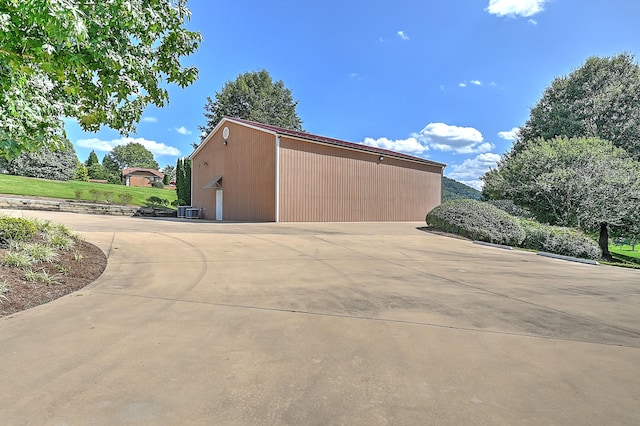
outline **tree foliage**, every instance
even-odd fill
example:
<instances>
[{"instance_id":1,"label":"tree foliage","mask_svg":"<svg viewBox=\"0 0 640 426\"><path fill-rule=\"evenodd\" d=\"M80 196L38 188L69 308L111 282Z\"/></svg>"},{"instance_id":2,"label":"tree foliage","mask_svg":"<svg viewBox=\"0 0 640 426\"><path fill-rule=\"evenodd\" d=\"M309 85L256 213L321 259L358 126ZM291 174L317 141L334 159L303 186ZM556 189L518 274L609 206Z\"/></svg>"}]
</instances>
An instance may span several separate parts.
<instances>
[{"instance_id":1,"label":"tree foliage","mask_svg":"<svg viewBox=\"0 0 640 426\"><path fill-rule=\"evenodd\" d=\"M122 179L122 169L120 166L109 153L104 156L102 161L102 165L105 175L104 179L113 184L123 184Z\"/></svg>"},{"instance_id":2,"label":"tree foliage","mask_svg":"<svg viewBox=\"0 0 640 426\"><path fill-rule=\"evenodd\" d=\"M99 164L99 160L94 150L92 150L88 157L88 158L85 163L85 166L89 167L93 165L94 164Z\"/></svg>"},{"instance_id":3,"label":"tree foliage","mask_svg":"<svg viewBox=\"0 0 640 426\"><path fill-rule=\"evenodd\" d=\"M56 149L52 150L46 147L37 152L32 153L26 152L11 160L3 159L0 167L5 169L7 173L13 175L65 181L73 179L76 173L78 159L73 145L66 139L61 149Z\"/></svg>"},{"instance_id":4,"label":"tree foliage","mask_svg":"<svg viewBox=\"0 0 640 426\"><path fill-rule=\"evenodd\" d=\"M90 179L101 180L108 180L107 172L104 167L104 166L99 163L94 163L88 166L87 165L87 170L88 176Z\"/></svg>"},{"instance_id":5,"label":"tree foliage","mask_svg":"<svg viewBox=\"0 0 640 426\"><path fill-rule=\"evenodd\" d=\"M591 57L580 67L566 76L554 79L550 86L545 90L539 102L532 108L529 120L520 130L519 138L514 147L515 152L521 151L529 142L538 138L551 139L558 136L572 137L595 137L610 141L616 146L624 149L636 158L640 160L640 67L629 54L622 54L612 57Z\"/></svg>"},{"instance_id":6,"label":"tree foliage","mask_svg":"<svg viewBox=\"0 0 640 426\"><path fill-rule=\"evenodd\" d=\"M111 152L106 155L103 161L103 166L105 159L110 165L110 171L117 171L121 172L122 169L130 167L134 167L147 168L156 170L160 167L154 158L153 153L139 143L132 142L125 145L119 145L113 148Z\"/></svg>"},{"instance_id":7,"label":"tree foliage","mask_svg":"<svg viewBox=\"0 0 640 426\"><path fill-rule=\"evenodd\" d=\"M299 101L294 101L291 91L285 87L283 81L273 82L271 77L266 70L255 72L247 72L238 76L236 80L227 82L220 92L216 92L215 99L208 97L205 109L206 124L198 127L204 134L203 139L221 120L225 116L240 118L294 130L302 130L302 121L295 110Z\"/></svg>"},{"instance_id":8,"label":"tree foliage","mask_svg":"<svg viewBox=\"0 0 640 426\"><path fill-rule=\"evenodd\" d=\"M178 159L176 167L176 191L177 199L182 201L185 205L191 205L191 160L187 159Z\"/></svg>"},{"instance_id":9,"label":"tree foliage","mask_svg":"<svg viewBox=\"0 0 640 426\"><path fill-rule=\"evenodd\" d=\"M164 174L167 181L165 184L169 184L170 182L174 182L176 178L176 170L175 166L171 165L167 165L160 171Z\"/></svg>"},{"instance_id":10,"label":"tree foliage","mask_svg":"<svg viewBox=\"0 0 640 426\"><path fill-rule=\"evenodd\" d=\"M481 192L475 189L464 184L449 178L442 176L442 188L443 192L442 201L444 202L455 199L465 198L469 199L480 200L481 196Z\"/></svg>"},{"instance_id":11,"label":"tree foliage","mask_svg":"<svg viewBox=\"0 0 640 426\"><path fill-rule=\"evenodd\" d=\"M79 181L88 181L89 177L88 170L85 164L77 160L76 169L76 171L73 179Z\"/></svg>"},{"instance_id":12,"label":"tree foliage","mask_svg":"<svg viewBox=\"0 0 640 426\"><path fill-rule=\"evenodd\" d=\"M519 153L508 155L497 168L484 176L486 194L497 199L509 199L532 212L539 221L555 225L575 227L590 231L600 232L600 245L604 255L608 254L608 228L623 229L640 221L640 163L634 160L625 150L616 147L610 142L595 138L580 138L572 139L560 137L551 140L537 139L529 142Z\"/></svg>"},{"instance_id":13,"label":"tree foliage","mask_svg":"<svg viewBox=\"0 0 640 426\"><path fill-rule=\"evenodd\" d=\"M196 51L201 38L200 34L186 29L184 25L191 15L184 0L55 1L47 0L5 0L0 3L0 118L0 154L6 158L14 158L24 151L33 151L41 147L60 148L64 146L64 130L61 116L76 117L84 130L96 132L103 124L119 130L124 134L133 131L147 104L162 106L169 100L165 83L174 83L184 87L194 82L197 77L197 68L181 66L180 59Z\"/></svg>"}]
</instances>

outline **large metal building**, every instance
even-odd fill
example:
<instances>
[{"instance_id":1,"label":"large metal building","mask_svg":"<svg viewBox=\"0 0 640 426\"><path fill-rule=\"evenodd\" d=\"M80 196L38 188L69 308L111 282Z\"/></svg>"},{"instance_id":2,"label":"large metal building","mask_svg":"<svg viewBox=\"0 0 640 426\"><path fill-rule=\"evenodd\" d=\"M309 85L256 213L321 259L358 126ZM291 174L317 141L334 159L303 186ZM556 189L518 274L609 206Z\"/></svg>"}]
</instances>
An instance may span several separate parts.
<instances>
[{"instance_id":1,"label":"large metal building","mask_svg":"<svg viewBox=\"0 0 640 426\"><path fill-rule=\"evenodd\" d=\"M266 222L301 222L422 221L428 211L441 203L443 164L395 152L235 118L224 117L190 157L192 173L191 191L193 207L202 209L200 217L205 219Z\"/></svg>"}]
</instances>

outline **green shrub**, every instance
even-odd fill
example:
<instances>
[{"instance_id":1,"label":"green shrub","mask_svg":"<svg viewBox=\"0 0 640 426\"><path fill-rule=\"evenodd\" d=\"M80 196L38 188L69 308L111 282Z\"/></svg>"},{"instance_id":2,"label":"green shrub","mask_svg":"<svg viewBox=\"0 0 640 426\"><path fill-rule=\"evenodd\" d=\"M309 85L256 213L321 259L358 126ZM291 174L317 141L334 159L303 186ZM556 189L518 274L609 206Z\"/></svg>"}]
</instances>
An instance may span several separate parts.
<instances>
[{"instance_id":1,"label":"green shrub","mask_svg":"<svg viewBox=\"0 0 640 426\"><path fill-rule=\"evenodd\" d=\"M24 274L25 281L32 282L38 282L48 284L58 284L59 274L49 275L46 271L36 272L30 269L27 269Z\"/></svg>"},{"instance_id":2,"label":"green shrub","mask_svg":"<svg viewBox=\"0 0 640 426\"><path fill-rule=\"evenodd\" d=\"M54 247L45 244L39 243L27 243L23 245L22 250L23 252L36 262L43 262L52 263L61 256L55 251Z\"/></svg>"},{"instance_id":3,"label":"green shrub","mask_svg":"<svg viewBox=\"0 0 640 426\"><path fill-rule=\"evenodd\" d=\"M9 267L17 267L21 268L31 266L35 261L29 256L25 253L21 252L6 251L2 259L2 265Z\"/></svg>"},{"instance_id":4,"label":"green shrub","mask_svg":"<svg viewBox=\"0 0 640 426\"><path fill-rule=\"evenodd\" d=\"M74 247L75 242L72 237L60 234L47 234L46 238L48 245L54 248L62 250L69 250Z\"/></svg>"},{"instance_id":5,"label":"green shrub","mask_svg":"<svg viewBox=\"0 0 640 426\"><path fill-rule=\"evenodd\" d=\"M152 183L152 187L160 189L163 189L164 187L164 183L161 181L155 181Z\"/></svg>"},{"instance_id":6,"label":"green shrub","mask_svg":"<svg viewBox=\"0 0 640 426\"><path fill-rule=\"evenodd\" d=\"M601 250L596 242L582 232L576 229L542 224L535 221L522 219L520 222L526 234L525 240L522 242L521 247L536 250L568 256L591 259L597 259L601 257Z\"/></svg>"},{"instance_id":7,"label":"green shrub","mask_svg":"<svg viewBox=\"0 0 640 426\"><path fill-rule=\"evenodd\" d=\"M167 207L169 204L169 200L155 196L151 196L146 199L147 206L152 207Z\"/></svg>"},{"instance_id":8,"label":"green shrub","mask_svg":"<svg viewBox=\"0 0 640 426\"><path fill-rule=\"evenodd\" d=\"M446 202L430 211L426 217L427 224L432 225L440 229L473 239L487 242L515 246L519 245L525 239L525 233L517 219L511 216L502 210L489 204L474 200L466 199L459 199Z\"/></svg>"},{"instance_id":9,"label":"green shrub","mask_svg":"<svg viewBox=\"0 0 640 426\"><path fill-rule=\"evenodd\" d=\"M103 196L107 204L112 204L114 199L114 193L110 191L105 191L103 194Z\"/></svg>"},{"instance_id":10,"label":"green shrub","mask_svg":"<svg viewBox=\"0 0 640 426\"><path fill-rule=\"evenodd\" d=\"M183 200L181 199L177 199L173 201L172 200L171 205L175 207L180 206L185 206L186 204L187 203Z\"/></svg>"},{"instance_id":11,"label":"green shrub","mask_svg":"<svg viewBox=\"0 0 640 426\"><path fill-rule=\"evenodd\" d=\"M0 217L0 244L5 244L12 240L24 241L29 240L38 232L38 228L33 223L26 219L7 217Z\"/></svg>"},{"instance_id":12,"label":"green shrub","mask_svg":"<svg viewBox=\"0 0 640 426\"><path fill-rule=\"evenodd\" d=\"M532 218L533 216L530 211L521 207L516 205L512 200L488 200L486 202L504 211L513 216L524 218Z\"/></svg>"},{"instance_id":13,"label":"green shrub","mask_svg":"<svg viewBox=\"0 0 640 426\"><path fill-rule=\"evenodd\" d=\"M83 191L84 190L77 190L75 191L74 192L75 196L75 200L79 200L78 201L82 199Z\"/></svg>"},{"instance_id":14,"label":"green shrub","mask_svg":"<svg viewBox=\"0 0 640 426\"><path fill-rule=\"evenodd\" d=\"M91 200L97 203L101 198L103 195L103 191L102 191L95 189L90 189L89 192L91 196Z\"/></svg>"},{"instance_id":15,"label":"green shrub","mask_svg":"<svg viewBox=\"0 0 640 426\"><path fill-rule=\"evenodd\" d=\"M124 194L118 194L118 197L121 203L124 204L128 204L132 201L133 197L132 195L127 193L122 193Z\"/></svg>"}]
</instances>

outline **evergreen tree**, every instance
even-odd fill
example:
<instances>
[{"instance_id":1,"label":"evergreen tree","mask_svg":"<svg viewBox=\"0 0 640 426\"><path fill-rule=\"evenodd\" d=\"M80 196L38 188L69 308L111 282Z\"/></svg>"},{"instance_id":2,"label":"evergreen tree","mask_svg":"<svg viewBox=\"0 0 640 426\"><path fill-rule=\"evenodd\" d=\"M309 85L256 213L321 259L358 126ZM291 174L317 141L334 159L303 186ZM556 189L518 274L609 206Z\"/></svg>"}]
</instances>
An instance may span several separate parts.
<instances>
[{"instance_id":1,"label":"evergreen tree","mask_svg":"<svg viewBox=\"0 0 640 426\"><path fill-rule=\"evenodd\" d=\"M99 160L94 150L92 150L88 158L85 163L85 164L88 169L91 165L95 164L99 164Z\"/></svg>"}]
</instances>

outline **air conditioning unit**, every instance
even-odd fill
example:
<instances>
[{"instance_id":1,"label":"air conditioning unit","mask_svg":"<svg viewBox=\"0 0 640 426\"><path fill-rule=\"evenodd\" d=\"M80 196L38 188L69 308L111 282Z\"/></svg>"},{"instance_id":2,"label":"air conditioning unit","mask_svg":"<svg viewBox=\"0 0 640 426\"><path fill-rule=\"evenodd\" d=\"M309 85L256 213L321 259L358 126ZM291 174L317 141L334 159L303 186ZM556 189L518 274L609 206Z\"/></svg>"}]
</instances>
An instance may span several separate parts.
<instances>
[{"instance_id":1,"label":"air conditioning unit","mask_svg":"<svg viewBox=\"0 0 640 426\"><path fill-rule=\"evenodd\" d=\"M199 219L200 217L201 212L202 208L187 208L185 212L185 218L190 219Z\"/></svg>"},{"instance_id":2,"label":"air conditioning unit","mask_svg":"<svg viewBox=\"0 0 640 426\"><path fill-rule=\"evenodd\" d=\"M186 210L190 208L192 208L192 206L178 206L177 209L177 217L180 218L185 218L186 216Z\"/></svg>"}]
</instances>

